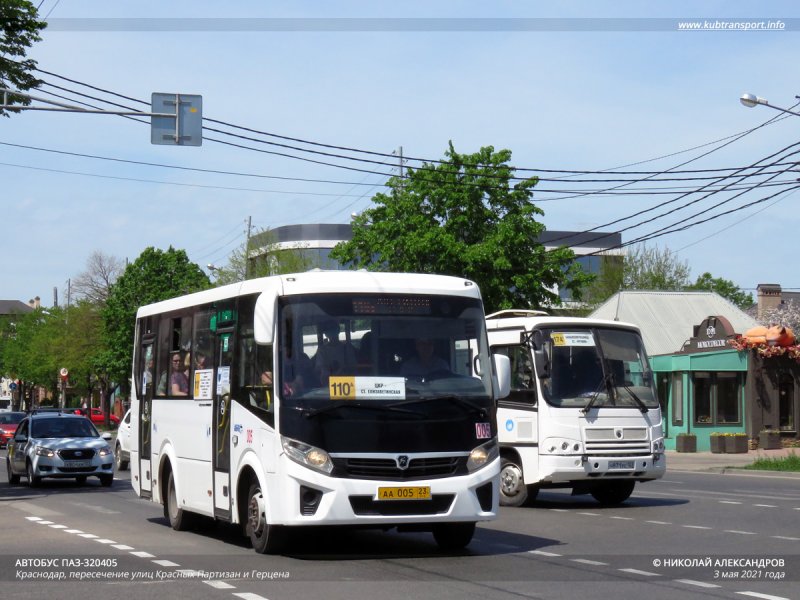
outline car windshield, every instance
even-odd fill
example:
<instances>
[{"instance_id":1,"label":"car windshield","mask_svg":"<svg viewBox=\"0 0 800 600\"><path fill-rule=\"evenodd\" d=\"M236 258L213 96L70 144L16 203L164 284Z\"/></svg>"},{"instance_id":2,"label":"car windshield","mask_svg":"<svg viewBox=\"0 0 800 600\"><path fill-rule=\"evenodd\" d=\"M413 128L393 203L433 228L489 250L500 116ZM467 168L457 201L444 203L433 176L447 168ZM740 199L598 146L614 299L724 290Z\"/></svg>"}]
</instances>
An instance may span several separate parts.
<instances>
[{"instance_id":1,"label":"car windshield","mask_svg":"<svg viewBox=\"0 0 800 600\"><path fill-rule=\"evenodd\" d=\"M8 413L0 413L0 425L12 425L19 424L24 417L26 413L18 412L12 412Z\"/></svg>"},{"instance_id":2,"label":"car windshield","mask_svg":"<svg viewBox=\"0 0 800 600\"><path fill-rule=\"evenodd\" d=\"M49 418L34 420L31 424L31 437L36 438L58 438L81 437L98 437L98 432L88 420L75 418Z\"/></svg>"}]
</instances>

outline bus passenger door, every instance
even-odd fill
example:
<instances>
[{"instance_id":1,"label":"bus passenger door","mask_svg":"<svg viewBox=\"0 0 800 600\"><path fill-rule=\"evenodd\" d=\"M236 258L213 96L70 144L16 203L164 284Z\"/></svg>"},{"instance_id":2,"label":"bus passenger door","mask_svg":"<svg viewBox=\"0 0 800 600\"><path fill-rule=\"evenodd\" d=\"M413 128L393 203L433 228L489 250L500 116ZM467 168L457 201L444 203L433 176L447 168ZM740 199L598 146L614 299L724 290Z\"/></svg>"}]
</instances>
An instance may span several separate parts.
<instances>
[{"instance_id":1,"label":"bus passenger door","mask_svg":"<svg viewBox=\"0 0 800 600\"><path fill-rule=\"evenodd\" d=\"M143 339L140 354L141 366L139 370L141 374L141 381L137 382L139 386L139 413L133 417L138 421L138 430L137 435L139 452L137 461L131 465L132 471L133 485L139 487L141 498L150 498L152 493L151 449L152 427L152 402L155 384L154 355L155 349L153 337Z\"/></svg>"},{"instance_id":2,"label":"bus passenger door","mask_svg":"<svg viewBox=\"0 0 800 600\"><path fill-rule=\"evenodd\" d=\"M231 399L231 384L233 377L231 366L234 353L233 329L217 331L217 342L216 355L217 373L214 400L213 442L214 446L213 457L214 485L214 511L215 517L229 520L231 515L230 463L231 425L232 404Z\"/></svg>"}]
</instances>

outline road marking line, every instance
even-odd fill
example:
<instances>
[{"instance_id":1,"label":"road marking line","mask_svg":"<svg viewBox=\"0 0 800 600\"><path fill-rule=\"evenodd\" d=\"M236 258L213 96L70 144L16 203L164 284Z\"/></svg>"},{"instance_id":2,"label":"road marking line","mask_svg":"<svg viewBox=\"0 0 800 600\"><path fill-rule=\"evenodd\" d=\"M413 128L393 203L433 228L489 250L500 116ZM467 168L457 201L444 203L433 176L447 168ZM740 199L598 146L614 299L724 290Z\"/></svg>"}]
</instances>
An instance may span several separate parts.
<instances>
[{"instance_id":1,"label":"road marking line","mask_svg":"<svg viewBox=\"0 0 800 600\"><path fill-rule=\"evenodd\" d=\"M153 560L152 562L161 566L166 567L176 567L180 566L179 564L169 560ZM136 553L131 553L134 554ZM142 553L145 554L147 553Z\"/></svg>"},{"instance_id":2,"label":"road marking line","mask_svg":"<svg viewBox=\"0 0 800 600\"><path fill-rule=\"evenodd\" d=\"M204 583L214 588L219 589L235 589L235 586L222 581L212 581L204 581Z\"/></svg>"},{"instance_id":3,"label":"road marking line","mask_svg":"<svg viewBox=\"0 0 800 600\"><path fill-rule=\"evenodd\" d=\"M743 502L736 501L720 500L719 503L726 504L737 505L741 505L742 503Z\"/></svg>"},{"instance_id":4,"label":"road marking line","mask_svg":"<svg viewBox=\"0 0 800 600\"><path fill-rule=\"evenodd\" d=\"M34 521L38 521L42 520L41 517L31 516L25 517L27 520Z\"/></svg>"},{"instance_id":5,"label":"road marking line","mask_svg":"<svg viewBox=\"0 0 800 600\"><path fill-rule=\"evenodd\" d=\"M767 600L791 600L788 598L771 595L748 591L741 592L736 592L737 594L742 595L750 596Z\"/></svg>"},{"instance_id":6,"label":"road marking line","mask_svg":"<svg viewBox=\"0 0 800 600\"><path fill-rule=\"evenodd\" d=\"M107 539L96 539L95 541L102 544L115 544L117 543L113 540Z\"/></svg>"},{"instance_id":7,"label":"road marking line","mask_svg":"<svg viewBox=\"0 0 800 600\"><path fill-rule=\"evenodd\" d=\"M66 533L75 534L80 534L85 533L81 530L77 529L66 529L64 530Z\"/></svg>"},{"instance_id":8,"label":"road marking line","mask_svg":"<svg viewBox=\"0 0 800 600\"><path fill-rule=\"evenodd\" d=\"M671 522L667 522L654 520L650 520L648 521L644 521L647 523L663 525L669 525L673 524Z\"/></svg>"},{"instance_id":9,"label":"road marking line","mask_svg":"<svg viewBox=\"0 0 800 600\"><path fill-rule=\"evenodd\" d=\"M597 566L608 566L609 563L586 559L569 559L573 562L590 565Z\"/></svg>"},{"instance_id":10,"label":"road marking line","mask_svg":"<svg viewBox=\"0 0 800 600\"><path fill-rule=\"evenodd\" d=\"M35 522L38 524L45 525L50 525L55 523L53 521L39 520Z\"/></svg>"},{"instance_id":11,"label":"road marking line","mask_svg":"<svg viewBox=\"0 0 800 600\"><path fill-rule=\"evenodd\" d=\"M619 571L629 573L641 575L654 577L655 576L662 576L657 573L649 572L631 568L626 568L624 569L618 569Z\"/></svg>"},{"instance_id":12,"label":"road marking line","mask_svg":"<svg viewBox=\"0 0 800 600\"><path fill-rule=\"evenodd\" d=\"M599 516L599 514L598 513L588 512L578 512L577 514L589 516Z\"/></svg>"},{"instance_id":13,"label":"road marking line","mask_svg":"<svg viewBox=\"0 0 800 600\"><path fill-rule=\"evenodd\" d=\"M120 550L124 550L126 551L133 550L133 547L127 545L121 544L117 544L112 546L113 547Z\"/></svg>"},{"instance_id":14,"label":"road marking line","mask_svg":"<svg viewBox=\"0 0 800 600\"><path fill-rule=\"evenodd\" d=\"M705 530L709 530L712 528L710 527L705 526L689 525L682 525L682 527L687 528L698 529Z\"/></svg>"},{"instance_id":15,"label":"road marking line","mask_svg":"<svg viewBox=\"0 0 800 600\"><path fill-rule=\"evenodd\" d=\"M552 508L551 509L547 509L554 512L569 512L569 510L568 509Z\"/></svg>"},{"instance_id":16,"label":"road marking line","mask_svg":"<svg viewBox=\"0 0 800 600\"><path fill-rule=\"evenodd\" d=\"M728 533L729 533L745 535L756 535L756 533L754 532L743 531L737 530L723 530Z\"/></svg>"},{"instance_id":17,"label":"road marking line","mask_svg":"<svg viewBox=\"0 0 800 600\"><path fill-rule=\"evenodd\" d=\"M155 558L155 555L149 553L144 551L133 551L129 553L140 558Z\"/></svg>"},{"instance_id":18,"label":"road marking line","mask_svg":"<svg viewBox=\"0 0 800 600\"><path fill-rule=\"evenodd\" d=\"M67 527L66 525L58 524L53 524L49 527L56 529L66 529Z\"/></svg>"},{"instance_id":19,"label":"road marking line","mask_svg":"<svg viewBox=\"0 0 800 600\"><path fill-rule=\"evenodd\" d=\"M529 553L543 556L554 557L558 557L563 556L560 554L549 552L538 550L531 550L527 552Z\"/></svg>"},{"instance_id":20,"label":"road marking line","mask_svg":"<svg viewBox=\"0 0 800 600\"><path fill-rule=\"evenodd\" d=\"M243 600L267 600L266 598L257 594L251 593L234 593L233 595L242 599Z\"/></svg>"},{"instance_id":21,"label":"road marking line","mask_svg":"<svg viewBox=\"0 0 800 600\"><path fill-rule=\"evenodd\" d=\"M626 520L630 521L634 520L634 519L630 517L614 516L609 517L612 519L622 520Z\"/></svg>"},{"instance_id":22,"label":"road marking line","mask_svg":"<svg viewBox=\"0 0 800 600\"><path fill-rule=\"evenodd\" d=\"M692 585L705 588L717 588L722 587L718 585L710 583L697 581L688 579L677 579L676 582Z\"/></svg>"},{"instance_id":23,"label":"road marking line","mask_svg":"<svg viewBox=\"0 0 800 600\"><path fill-rule=\"evenodd\" d=\"M93 539L98 538L98 536L94 534L88 533L83 533L78 535L81 537L89 539Z\"/></svg>"},{"instance_id":24,"label":"road marking line","mask_svg":"<svg viewBox=\"0 0 800 600\"><path fill-rule=\"evenodd\" d=\"M777 508L777 506L776 505L762 504L754 504L753 506L757 507L772 508Z\"/></svg>"},{"instance_id":25,"label":"road marking line","mask_svg":"<svg viewBox=\"0 0 800 600\"><path fill-rule=\"evenodd\" d=\"M776 539L779 539L793 541L800 541L800 538L787 536L770 536Z\"/></svg>"}]
</instances>

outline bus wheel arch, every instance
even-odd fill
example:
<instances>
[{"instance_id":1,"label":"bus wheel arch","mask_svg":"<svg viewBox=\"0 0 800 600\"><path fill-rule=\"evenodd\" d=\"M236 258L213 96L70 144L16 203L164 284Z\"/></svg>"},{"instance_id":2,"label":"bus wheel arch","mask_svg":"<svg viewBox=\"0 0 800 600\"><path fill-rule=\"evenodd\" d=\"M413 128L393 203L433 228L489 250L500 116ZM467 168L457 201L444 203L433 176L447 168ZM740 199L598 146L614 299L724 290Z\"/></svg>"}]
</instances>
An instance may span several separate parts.
<instances>
[{"instance_id":1,"label":"bus wheel arch","mask_svg":"<svg viewBox=\"0 0 800 600\"><path fill-rule=\"evenodd\" d=\"M285 537L284 528L269 523L266 497L261 483L253 470L249 468L242 473L237 486L237 503L239 514L239 519L243 526L244 533L250 540L254 550L260 554L276 554L283 548Z\"/></svg>"},{"instance_id":2,"label":"bus wheel arch","mask_svg":"<svg viewBox=\"0 0 800 600\"><path fill-rule=\"evenodd\" d=\"M184 531L190 528L194 523L194 514L181 508L179 503L177 491L177 486L172 465L169 458L165 458L160 468L159 483L164 516L168 521L173 530L180 531Z\"/></svg>"}]
</instances>

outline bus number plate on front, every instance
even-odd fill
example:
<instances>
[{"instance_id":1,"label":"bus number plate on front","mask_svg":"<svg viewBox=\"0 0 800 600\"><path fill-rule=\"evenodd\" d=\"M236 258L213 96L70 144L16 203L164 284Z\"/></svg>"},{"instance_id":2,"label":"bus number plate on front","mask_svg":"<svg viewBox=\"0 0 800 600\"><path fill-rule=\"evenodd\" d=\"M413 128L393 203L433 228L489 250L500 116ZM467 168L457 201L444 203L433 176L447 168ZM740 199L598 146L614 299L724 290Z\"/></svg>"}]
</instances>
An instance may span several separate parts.
<instances>
[{"instance_id":1,"label":"bus number plate on front","mask_svg":"<svg viewBox=\"0 0 800 600\"><path fill-rule=\"evenodd\" d=\"M406 500L431 500L431 491L429 486L406 486L404 487L379 487L376 498L377 501Z\"/></svg>"},{"instance_id":2,"label":"bus number plate on front","mask_svg":"<svg viewBox=\"0 0 800 600\"><path fill-rule=\"evenodd\" d=\"M634 461L610 461L608 464L608 468L614 470L632 470L634 467Z\"/></svg>"}]
</instances>

